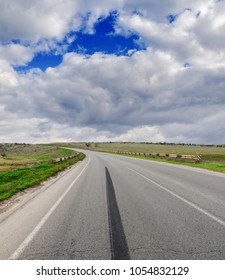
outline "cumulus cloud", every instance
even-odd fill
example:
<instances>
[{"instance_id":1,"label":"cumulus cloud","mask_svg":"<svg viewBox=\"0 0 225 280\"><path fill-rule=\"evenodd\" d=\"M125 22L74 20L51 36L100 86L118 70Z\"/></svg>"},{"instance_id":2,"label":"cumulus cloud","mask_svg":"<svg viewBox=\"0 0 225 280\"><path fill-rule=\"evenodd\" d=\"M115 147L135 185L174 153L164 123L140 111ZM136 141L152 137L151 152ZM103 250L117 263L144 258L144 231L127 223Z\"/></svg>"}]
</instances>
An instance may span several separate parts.
<instances>
[{"instance_id":1,"label":"cumulus cloud","mask_svg":"<svg viewBox=\"0 0 225 280\"><path fill-rule=\"evenodd\" d=\"M22 46L18 44L8 44L6 45L0 46L0 57L1 59L6 61L8 64L17 66L18 65L24 65L28 62L33 58L33 52L31 48Z\"/></svg>"},{"instance_id":2,"label":"cumulus cloud","mask_svg":"<svg viewBox=\"0 0 225 280\"><path fill-rule=\"evenodd\" d=\"M68 25L72 23L72 19L76 5L76 1L66 0L63 1L59 0L54 1L42 0L33 2L24 0L13 1L1 0L0 3L0 8L1 12L0 23L1 27L0 32L0 38L5 41L13 39L17 39L21 40L28 41L32 40L37 41L43 38L62 38L68 27ZM74 19L73 23L76 28L76 22Z\"/></svg>"},{"instance_id":3,"label":"cumulus cloud","mask_svg":"<svg viewBox=\"0 0 225 280\"><path fill-rule=\"evenodd\" d=\"M37 142L76 140L81 141L156 141L208 143L224 143L225 127L224 121L225 98L224 94L225 86L225 52L223 35L225 25L224 16L225 2L205 1L174 1L170 0L154 1L115 0L98 2L89 0L84 1L60 0L55 1L41 0L34 4L24 0L14 1L9 5L7 1L0 0L0 42L0 97L1 135L0 142L14 141L14 139ZM130 50L128 56L98 53L91 55L83 55L71 52L67 54L67 47L74 38L70 38L70 31L77 30L91 34L95 32L95 23L101 18L116 10L118 15L115 27L116 33L126 36L133 32L139 36L139 43L146 45L142 51ZM49 52L54 49L63 54L63 61L58 67L49 68L44 73L39 69L31 69L28 73L18 74L11 66L26 65L39 50ZM173 22L168 22L167 15L176 15ZM18 39L24 42L9 42L13 39ZM64 39L64 45L57 46ZM11 19L5 15L15 15Z\"/></svg>"},{"instance_id":4,"label":"cumulus cloud","mask_svg":"<svg viewBox=\"0 0 225 280\"><path fill-rule=\"evenodd\" d=\"M208 0L204 0L193 1L187 0L183 1L163 0L159 1L149 0L143 0L139 1L133 0L112 0L108 1L78 0L55 0L54 3L49 0L40 0L35 2L31 2L26 0L9 1L5 0L1 0L0 3L0 36L1 40L5 40L18 39L28 41L32 40L37 41L44 38L55 38L60 39L69 31L78 29L82 23L82 19L88 14L88 22L86 28L92 32L92 28L98 18L98 17L106 15L111 11L117 10L121 12L133 13L134 11L138 11L146 16L158 21L164 20L167 15L172 13L177 14L187 8L197 10L205 10L212 1Z\"/></svg>"},{"instance_id":5,"label":"cumulus cloud","mask_svg":"<svg viewBox=\"0 0 225 280\"><path fill-rule=\"evenodd\" d=\"M225 11L225 3L224 1L220 1L218 2L214 2L214 4L209 6L206 12L199 15L198 23L195 26L193 31L199 39L200 43L206 48L208 48L216 52L223 52L224 54L224 50L225 40L223 35L225 31L225 19L224 15Z\"/></svg>"}]
</instances>

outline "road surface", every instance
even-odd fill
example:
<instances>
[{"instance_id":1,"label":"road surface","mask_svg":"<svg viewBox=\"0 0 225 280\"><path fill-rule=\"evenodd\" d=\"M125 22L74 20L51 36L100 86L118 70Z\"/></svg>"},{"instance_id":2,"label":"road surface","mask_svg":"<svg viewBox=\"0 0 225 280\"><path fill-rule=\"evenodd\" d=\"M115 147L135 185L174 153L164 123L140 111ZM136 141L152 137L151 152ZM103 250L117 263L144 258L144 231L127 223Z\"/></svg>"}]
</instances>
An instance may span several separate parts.
<instances>
[{"instance_id":1,"label":"road surface","mask_svg":"<svg viewBox=\"0 0 225 280\"><path fill-rule=\"evenodd\" d=\"M105 259L201 259L225 259L225 175L200 169L101 153L86 151L86 159L50 185L41 188L29 199L8 213L0 214L0 259Z\"/></svg>"}]
</instances>

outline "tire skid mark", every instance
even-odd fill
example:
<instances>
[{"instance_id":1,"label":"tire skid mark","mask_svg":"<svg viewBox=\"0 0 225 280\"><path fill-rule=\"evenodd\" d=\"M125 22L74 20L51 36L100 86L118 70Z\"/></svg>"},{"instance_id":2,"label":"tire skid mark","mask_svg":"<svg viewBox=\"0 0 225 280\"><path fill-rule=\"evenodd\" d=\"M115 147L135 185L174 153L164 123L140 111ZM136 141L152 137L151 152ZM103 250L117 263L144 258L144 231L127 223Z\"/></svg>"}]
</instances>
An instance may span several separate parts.
<instances>
[{"instance_id":1,"label":"tire skid mark","mask_svg":"<svg viewBox=\"0 0 225 280\"><path fill-rule=\"evenodd\" d=\"M110 238L111 254L111 258L114 260L126 260L130 259L129 254L126 238L123 227L119 210L117 203L116 196L112 180L109 172L107 168L105 166L106 178L107 202L108 209L109 231Z\"/></svg>"}]
</instances>

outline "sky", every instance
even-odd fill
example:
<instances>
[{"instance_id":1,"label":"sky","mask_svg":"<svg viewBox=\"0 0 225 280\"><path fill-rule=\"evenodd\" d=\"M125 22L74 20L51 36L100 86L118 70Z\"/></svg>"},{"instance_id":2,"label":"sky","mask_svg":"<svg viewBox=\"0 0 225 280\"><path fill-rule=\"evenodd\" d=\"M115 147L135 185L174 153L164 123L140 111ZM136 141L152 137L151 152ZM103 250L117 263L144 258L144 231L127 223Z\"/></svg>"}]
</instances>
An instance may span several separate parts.
<instances>
[{"instance_id":1,"label":"sky","mask_svg":"<svg viewBox=\"0 0 225 280\"><path fill-rule=\"evenodd\" d=\"M225 144L225 0L110 0L106 1L86 0L41 0L37 1L17 0L0 0L0 142L9 143L13 142L42 143L72 141L121 141L190 143L201 144Z\"/></svg>"}]
</instances>

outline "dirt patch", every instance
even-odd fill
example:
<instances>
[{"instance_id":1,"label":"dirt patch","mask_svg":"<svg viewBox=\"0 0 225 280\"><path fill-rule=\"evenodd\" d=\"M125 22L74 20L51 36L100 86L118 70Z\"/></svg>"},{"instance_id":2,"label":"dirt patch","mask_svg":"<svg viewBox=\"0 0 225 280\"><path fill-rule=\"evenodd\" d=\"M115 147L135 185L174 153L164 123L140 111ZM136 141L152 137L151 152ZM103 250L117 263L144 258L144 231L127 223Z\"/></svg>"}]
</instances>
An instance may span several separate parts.
<instances>
[{"instance_id":1,"label":"dirt patch","mask_svg":"<svg viewBox=\"0 0 225 280\"><path fill-rule=\"evenodd\" d=\"M0 171L3 171L11 169L10 166L0 166Z\"/></svg>"},{"instance_id":2,"label":"dirt patch","mask_svg":"<svg viewBox=\"0 0 225 280\"><path fill-rule=\"evenodd\" d=\"M37 166L37 164L29 164L25 165L8 165L0 166L0 172L3 171L18 169L25 168L31 168Z\"/></svg>"}]
</instances>

